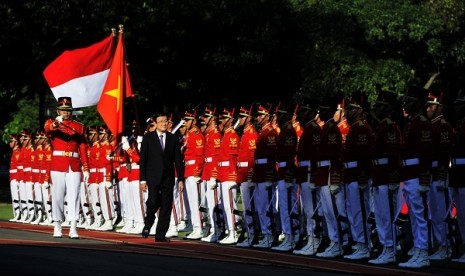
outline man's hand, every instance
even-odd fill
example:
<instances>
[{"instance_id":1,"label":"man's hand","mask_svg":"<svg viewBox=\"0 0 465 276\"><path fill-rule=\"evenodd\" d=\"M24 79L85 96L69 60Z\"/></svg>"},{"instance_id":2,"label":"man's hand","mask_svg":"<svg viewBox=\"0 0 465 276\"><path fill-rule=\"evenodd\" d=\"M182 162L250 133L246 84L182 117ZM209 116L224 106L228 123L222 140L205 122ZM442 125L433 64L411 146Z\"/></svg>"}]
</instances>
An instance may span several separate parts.
<instances>
[{"instance_id":1,"label":"man's hand","mask_svg":"<svg viewBox=\"0 0 465 276\"><path fill-rule=\"evenodd\" d=\"M341 187L341 185L339 184L330 184L329 187L331 194L335 195L336 194L340 191Z\"/></svg>"},{"instance_id":2,"label":"man's hand","mask_svg":"<svg viewBox=\"0 0 465 276\"><path fill-rule=\"evenodd\" d=\"M178 191L179 193L183 192L183 191L185 187L184 181L178 181Z\"/></svg>"},{"instance_id":3,"label":"man's hand","mask_svg":"<svg viewBox=\"0 0 465 276\"><path fill-rule=\"evenodd\" d=\"M140 187L143 192L147 192L148 188L147 183L146 181L141 181L140 183Z\"/></svg>"},{"instance_id":4,"label":"man's hand","mask_svg":"<svg viewBox=\"0 0 465 276\"><path fill-rule=\"evenodd\" d=\"M105 181L105 185L107 189L111 189L113 186L112 182L110 181Z\"/></svg>"},{"instance_id":5,"label":"man's hand","mask_svg":"<svg viewBox=\"0 0 465 276\"><path fill-rule=\"evenodd\" d=\"M209 178L211 179L207 181L207 183L209 187L209 188L213 190L214 189L218 186L217 183L216 179L214 178Z\"/></svg>"}]
</instances>

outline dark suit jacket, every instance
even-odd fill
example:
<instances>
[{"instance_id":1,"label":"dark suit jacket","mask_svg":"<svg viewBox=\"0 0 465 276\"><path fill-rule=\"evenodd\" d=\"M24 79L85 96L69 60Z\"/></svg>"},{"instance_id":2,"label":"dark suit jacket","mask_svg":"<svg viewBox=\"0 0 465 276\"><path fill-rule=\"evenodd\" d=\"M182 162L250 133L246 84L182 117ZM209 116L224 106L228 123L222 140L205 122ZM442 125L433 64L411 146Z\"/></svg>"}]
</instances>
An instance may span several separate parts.
<instances>
[{"instance_id":1,"label":"dark suit jacket","mask_svg":"<svg viewBox=\"0 0 465 276\"><path fill-rule=\"evenodd\" d=\"M181 153L179 139L174 135L166 131L165 146L164 152L162 149L158 135L156 131L153 132L149 132L143 136L140 152L140 181L146 181L149 186L154 185L156 186L161 185L162 181L163 173L165 173L165 177L167 177L170 183L175 184L175 169L178 177L178 181L184 181L184 166Z\"/></svg>"}]
</instances>

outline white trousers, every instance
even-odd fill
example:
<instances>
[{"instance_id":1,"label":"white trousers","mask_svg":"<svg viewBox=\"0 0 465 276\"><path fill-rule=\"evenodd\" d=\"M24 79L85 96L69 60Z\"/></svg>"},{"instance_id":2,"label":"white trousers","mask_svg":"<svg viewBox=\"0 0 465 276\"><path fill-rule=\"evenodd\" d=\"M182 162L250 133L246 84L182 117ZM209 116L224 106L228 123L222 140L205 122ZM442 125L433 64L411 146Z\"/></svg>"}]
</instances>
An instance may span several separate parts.
<instances>
[{"instance_id":1,"label":"white trousers","mask_svg":"<svg viewBox=\"0 0 465 276\"><path fill-rule=\"evenodd\" d=\"M447 238L447 233L448 229L447 224L445 221L447 210L445 199L446 193L445 195L444 189L438 189L438 181L433 181L431 185L429 196L429 207L434 239L437 242L442 246L446 246L450 243ZM451 203L450 192L448 202Z\"/></svg>"},{"instance_id":2,"label":"white trousers","mask_svg":"<svg viewBox=\"0 0 465 276\"><path fill-rule=\"evenodd\" d=\"M91 197L89 192L89 188L86 184L82 182L81 184L80 193L80 198L81 206L84 218L89 219L91 219L92 215L91 201Z\"/></svg>"},{"instance_id":3,"label":"white trousers","mask_svg":"<svg viewBox=\"0 0 465 276\"><path fill-rule=\"evenodd\" d=\"M199 177L195 177L191 176L186 178L185 183L185 187L189 204L190 211L191 217L191 221L194 228L201 228L201 215L199 209L199 201L200 203L198 186L197 182L201 179Z\"/></svg>"},{"instance_id":4,"label":"white trousers","mask_svg":"<svg viewBox=\"0 0 465 276\"><path fill-rule=\"evenodd\" d=\"M27 216L28 210L27 202L26 189L26 184L23 180L19 181L19 193L20 201L22 216Z\"/></svg>"},{"instance_id":5,"label":"white trousers","mask_svg":"<svg viewBox=\"0 0 465 276\"><path fill-rule=\"evenodd\" d=\"M33 216L35 214L35 210L34 201L35 200L34 195L34 183L32 182L26 182L25 185L26 194L27 202L27 207L29 216Z\"/></svg>"},{"instance_id":6,"label":"white trousers","mask_svg":"<svg viewBox=\"0 0 465 276\"><path fill-rule=\"evenodd\" d=\"M252 207L252 202L256 194L254 195L256 187L246 180L245 182L241 183L240 186L240 193L242 201L243 209L244 226L242 227L246 227L247 231L247 233L252 234L254 234L254 230L253 223L255 219L254 215L252 213L251 215Z\"/></svg>"},{"instance_id":7,"label":"white trousers","mask_svg":"<svg viewBox=\"0 0 465 276\"><path fill-rule=\"evenodd\" d=\"M79 218L80 192L81 178L81 172L74 172L70 169L66 172L51 171L52 187L52 217L54 221L64 221L65 215L64 216L65 208L65 194L67 199L67 220L72 221L77 221Z\"/></svg>"},{"instance_id":8,"label":"white trousers","mask_svg":"<svg viewBox=\"0 0 465 276\"><path fill-rule=\"evenodd\" d=\"M52 214L51 187L52 185L48 186L50 187L45 187L45 185L41 185L43 201L44 207L47 214L48 217L49 215L50 219Z\"/></svg>"},{"instance_id":9,"label":"white trousers","mask_svg":"<svg viewBox=\"0 0 465 276\"><path fill-rule=\"evenodd\" d=\"M144 223L145 212L146 208L145 204L146 200L144 198L143 193L140 186L140 181L138 180L134 180L136 181L132 181L128 182L128 190L129 196L128 194L127 200L125 204L128 208L125 208L131 210L134 222L139 223Z\"/></svg>"},{"instance_id":10,"label":"white trousers","mask_svg":"<svg viewBox=\"0 0 465 276\"><path fill-rule=\"evenodd\" d=\"M277 181L278 197L278 202L279 212L282 230L284 234L288 235L299 234L291 229L296 226L300 222L296 219L291 220L290 213L297 214L299 210L299 206L296 206L297 202L297 186L295 183L287 183L283 180ZM288 184L291 186L288 189Z\"/></svg>"},{"instance_id":11,"label":"white trousers","mask_svg":"<svg viewBox=\"0 0 465 276\"><path fill-rule=\"evenodd\" d=\"M114 186L110 189L107 188L105 182L101 182L100 184L99 182L99 196L102 213L103 216L106 221L111 220L115 217L116 213L115 212L115 208L114 191L115 187Z\"/></svg>"},{"instance_id":12,"label":"white trousers","mask_svg":"<svg viewBox=\"0 0 465 276\"><path fill-rule=\"evenodd\" d=\"M397 229L396 227L393 228L393 220L399 209L398 203L400 203L402 194L400 193L400 189L398 189L391 191L392 195L392 208L393 216L391 219L389 200L389 187L386 183L385 185L374 186L372 189L373 193L375 220L380 243L387 247L392 247L394 244L394 238L395 240L393 229ZM397 236L397 230L395 232Z\"/></svg>"},{"instance_id":13,"label":"white trousers","mask_svg":"<svg viewBox=\"0 0 465 276\"><path fill-rule=\"evenodd\" d=\"M19 182L16 180L14 179L10 181L10 189L12 201L12 206L14 215L15 215L20 212L21 212L21 206L19 188Z\"/></svg>"},{"instance_id":14,"label":"white trousers","mask_svg":"<svg viewBox=\"0 0 465 276\"><path fill-rule=\"evenodd\" d=\"M334 211L329 185L324 186L320 187L320 193L322 205L323 214L325 218L329 239L334 242L338 242L338 233L337 220ZM344 199L345 198L344 194L344 190L341 184L340 190L334 196L337 209L339 216L347 216L347 214ZM347 228L347 223L341 222L342 231ZM345 242L346 236L341 237Z\"/></svg>"},{"instance_id":15,"label":"white trousers","mask_svg":"<svg viewBox=\"0 0 465 276\"><path fill-rule=\"evenodd\" d=\"M220 184L221 188L222 196L222 201L226 220L225 221L227 229L231 231L235 231L237 226L236 224L239 219L238 215L233 214L233 211L237 209L236 199L237 197L237 186L235 182L229 181L225 181Z\"/></svg>"},{"instance_id":16,"label":"white trousers","mask_svg":"<svg viewBox=\"0 0 465 276\"><path fill-rule=\"evenodd\" d=\"M221 188L221 184L212 189L210 185L213 185L212 182L216 182L216 179L212 179L207 181L206 182L206 195L205 193L206 200L206 204L210 221L210 225L215 228L220 227L220 221L222 221L224 208Z\"/></svg>"},{"instance_id":17,"label":"white trousers","mask_svg":"<svg viewBox=\"0 0 465 276\"><path fill-rule=\"evenodd\" d=\"M94 218L95 219L101 219L102 215L99 193L99 185L95 183L92 183L88 185L88 190L90 197L91 206Z\"/></svg>"},{"instance_id":18,"label":"white trousers","mask_svg":"<svg viewBox=\"0 0 465 276\"><path fill-rule=\"evenodd\" d=\"M42 191L42 187L41 189L42 184L38 182L36 182L33 184L34 202L35 210L38 212L43 210L44 208L43 196Z\"/></svg>"}]
</instances>

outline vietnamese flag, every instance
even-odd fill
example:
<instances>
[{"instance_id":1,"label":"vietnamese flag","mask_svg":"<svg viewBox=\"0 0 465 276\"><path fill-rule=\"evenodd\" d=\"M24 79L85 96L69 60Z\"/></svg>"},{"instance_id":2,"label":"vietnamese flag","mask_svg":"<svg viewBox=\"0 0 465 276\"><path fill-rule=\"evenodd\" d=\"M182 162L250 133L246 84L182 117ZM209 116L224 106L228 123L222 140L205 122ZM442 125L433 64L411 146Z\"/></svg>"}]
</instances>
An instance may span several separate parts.
<instances>
[{"instance_id":1,"label":"vietnamese flag","mask_svg":"<svg viewBox=\"0 0 465 276\"><path fill-rule=\"evenodd\" d=\"M99 101L97 105L97 109L107 126L113 134L116 137L123 132L123 98L133 96L129 75L124 55L124 50L123 33L120 31L120 35L108 76Z\"/></svg>"},{"instance_id":2,"label":"vietnamese flag","mask_svg":"<svg viewBox=\"0 0 465 276\"><path fill-rule=\"evenodd\" d=\"M53 93L56 99L60 97L71 97L75 108L90 106L94 106L98 103L108 75L113 58L114 48L114 37L112 34L103 40L85 48L65 51L57 58L44 70L43 74Z\"/></svg>"}]
</instances>

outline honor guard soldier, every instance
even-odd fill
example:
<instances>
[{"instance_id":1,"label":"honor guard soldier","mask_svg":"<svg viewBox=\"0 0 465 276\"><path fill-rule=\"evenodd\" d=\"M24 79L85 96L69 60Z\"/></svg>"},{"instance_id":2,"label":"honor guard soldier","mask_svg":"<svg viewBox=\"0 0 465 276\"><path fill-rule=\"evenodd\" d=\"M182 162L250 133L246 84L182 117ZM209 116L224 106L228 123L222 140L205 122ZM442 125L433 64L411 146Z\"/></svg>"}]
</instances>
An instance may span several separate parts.
<instances>
[{"instance_id":1,"label":"honor guard soldier","mask_svg":"<svg viewBox=\"0 0 465 276\"><path fill-rule=\"evenodd\" d=\"M186 238L189 239L197 240L202 238L202 227L201 214L199 210L199 183L202 172L204 168L204 156L205 138L203 134L197 126L196 112L194 111L190 112L186 111L184 117L187 134L184 139L184 143L181 149L184 153L185 176L186 182L185 186L189 205L193 230Z\"/></svg>"},{"instance_id":2,"label":"honor guard soldier","mask_svg":"<svg viewBox=\"0 0 465 276\"><path fill-rule=\"evenodd\" d=\"M116 219L115 200L115 188L112 181L112 161L106 159L105 157L111 154L113 148L110 144L110 138L111 134L109 130L106 126L100 126L99 131L100 152L99 155L98 171L101 178L101 182L99 184L99 197L101 205L102 214L105 221L100 227L95 229L99 231L109 231L113 230L113 224Z\"/></svg>"},{"instance_id":3,"label":"honor guard soldier","mask_svg":"<svg viewBox=\"0 0 465 276\"><path fill-rule=\"evenodd\" d=\"M41 185L42 187L43 179L42 181L43 175L41 174L41 170L45 162L43 146L45 135L42 131L36 131L34 142L35 146L35 150L32 156L32 178L33 186L34 204L36 212L35 220L30 223L37 225L42 222L43 216L44 203Z\"/></svg>"},{"instance_id":4,"label":"honor guard soldier","mask_svg":"<svg viewBox=\"0 0 465 276\"><path fill-rule=\"evenodd\" d=\"M211 230L206 237L202 238L202 241L209 242L217 242L219 239L224 227L223 218L223 208L219 205L222 203L221 198L221 189L218 185L218 158L220 154L221 138L221 133L219 132L217 124L216 109L210 109L207 107L202 117L206 127L205 132L205 152L204 150L205 164L202 173L202 179L205 184L206 182L206 193L205 193L208 212L210 220Z\"/></svg>"},{"instance_id":5,"label":"honor guard soldier","mask_svg":"<svg viewBox=\"0 0 465 276\"><path fill-rule=\"evenodd\" d=\"M321 139L316 158L315 179L315 186L320 189L320 195L330 243L324 251L316 254L317 257L330 258L334 258L343 255L342 247L345 240L344 233L347 227L342 218L346 216L344 200L344 191L341 187L342 183L341 179L342 167L342 135L337 125L334 121L333 117L336 112L337 103L328 98L322 100L318 108L318 112L315 119L316 123L322 127L321 134Z\"/></svg>"},{"instance_id":6,"label":"honor guard soldier","mask_svg":"<svg viewBox=\"0 0 465 276\"><path fill-rule=\"evenodd\" d=\"M52 157L53 149L52 149L49 137L48 138L44 131L42 134L44 138L43 150L44 152L44 161L43 165L41 169L42 181L43 181L41 186L44 205L45 211L45 216L43 222L39 223L41 225L53 225L52 213L51 188L51 181L50 172Z\"/></svg>"},{"instance_id":7,"label":"honor guard soldier","mask_svg":"<svg viewBox=\"0 0 465 276\"><path fill-rule=\"evenodd\" d=\"M30 223L34 220L35 214L34 198L32 176L32 172L33 156L34 148L32 142L32 131L29 129L23 129L22 133L21 133L23 141L21 149L22 153L23 176L23 180L22 184L27 204L27 210L23 210L24 219L22 218L21 222L26 223Z\"/></svg>"},{"instance_id":8,"label":"honor guard soldier","mask_svg":"<svg viewBox=\"0 0 465 276\"><path fill-rule=\"evenodd\" d=\"M453 201L455 202L457 210L457 220L462 246L465 245L465 167L465 92L460 91L453 105L457 122L455 139L451 157L451 167L449 173L449 189L452 195ZM460 257L451 259L454 262L458 262L465 263L465 253L463 250ZM447 217L450 217L449 212Z\"/></svg>"},{"instance_id":9,"label":"honor guard soldier","mask_svg":"<svg viewBox=\"0 0 465 276\"><path fill-rule=\"evenodd\" d=\"M315 185L315 171L317 159L317 154L321 139L321 126L316 122L313 109L307 105L301 105L297 111L299 120L303 123L303 132L299 140L297 151L297 158L298 166L296 176L296 182L300 187L300 200L302 207L303 214L306 222L306 233L307 243L301 249L292 251L295 255L315 255L321 243L321 229L319 220L315 220L322 211L318 204L319 192Z\"/></svg>"},{"instance_id":10,"label":"honor guard soldier","mask_svg":"<svg viewBox=\"0 0 465 276\"><path fill-rule=\"evenodd\" d=\"M399 263L399 267L419 268L431 265L428 259L429 239L429 232L427 197L430 189L431 179L430 169L431 169L433 149L433 136L430 122L422 113L427 99L426 90L415 86L411 86L404 97L403 102L403 108L404 116L408 121L403 132L403 142L401 146L401 166L400 168L401 178L404 182L403 192L407 202L412 226L412 231L414 242L414 246L409 253L413 256L407 262Z\"/></svg>"},{"instance_id":11,"label":"honor guard soldier","mask_svg":"<svg viewBox=\"0 0 465 276\"><path fill-rule=\"evenodd\" d=\"M263 239L257 244L253 245L254 248L272 248L275 239L276 231L275 215L277 212L275 208L276 204L276 150L278 135L272 124L272 118L270 113L270 109L260 105L258 108L256 119L261 128L260 132L257 139L256 149L254 155L254 164L252 182L257 184L254 198L257 209Z\"/></svg>"},{"instance_id":12,"label":"honor guard soldier","mask_svg":"<svg viewBox=\"0 0 465 276\"><path fill-rule=\"evenodd\" d=\"M345 255L344 258L349 259L362 259L370 257L370 231L367 224L367 217L370 212L371 201L370 198L370 190L372 174L372 165L374 141L374 134L366 119L363 107L366 96L360 92L354 92L351 97L350 102L345 108L347 121L351 127L347 135L343 153L344 168L343 173L343 181L346 186L346 197L348 218L351 226L351 230L352 238L356 243L354 252L349 255Z\"/></svg>"},{"instance_id":13,"label":"honor guard soldier","mask_svg":"<svg viewBox=\"0 0 465 276\"><path fill-rule=\"evenodd\" d=\"M9 170L10 189L11 193L13 211L14 217L8 221L15 222L20 221L21 215L21 207L19 185L19 180L18 167L21 157L21 152L19 142L18 135L10 135L9 142L10 149L12 150L11 155Z\"/></svg>"},{"instance_id":14,"label":"honor guard soldier","mask_svg":"<svg viewBox=\"0 0 465 276\"><path fill-rule=\"evenodd\" d=\"M236 201L237 191L237 163L240 139L233 127L233 122L235 109L230 110L225 107L223 111L220 115L220 125L223 135L221 140L220 153L218 157L218 179L220 183L222 195L226 225L229 235L219 241L220 244L230 245L236 243L238 239L237 232L237 220L236 215L233 211L237 209Z\"/></svg>"},{"instance_id":15,"label":"honor guard soldier","mask_svg":"<svg viewBox=\"0 0 465 276\"><path fill-rule=\"evenodd\" d=\"M291 119L292 118L288 107L280 105L276 113L277 123L281 130L278 137L276 151L276 159L278 167L277 176L278 202L281 225L284 236L283 242L279 245L271 248L272 250L283 251L289 251L293 250L300 236L299 229L300 228L298 216L299 210L299 206L297 206L297 186L295 183L296 172L297 168L295 162L297 147L297 134L293 126Z\"/></svg>"},{"instance_id":16,"label":"honor guard soldier","mask_svg":"<svg viewBox=\"0 0 465 276\"><path fill-rule=\"evenodd\" d=\"M439 97L430 93L428 97L426 115L431 122L434 146L434 158L432 159L431 170L432 178L431 189L429 195L429 205L434 241L438 243L439 247L435 253L429 256L429 260L445 260L450 258L452 251L452 245L448 239L448 231L447 224L444 220L447 214L450 203L450 197L448 187L448 183L449 166L454 133L452 127L443 114L445 107L442 103L442 93Z\"/></svg>"},{"instance_id":17,"label":"honor guard soldier","mask_svg":"<svg viewBox=\"0 0 465 276\"><path fill-rule=\"evenodd\" d=\"M50 136L53 149L51 166L52 192L52 212L54 223L55 223L53 236L58 238L62 237L62 233L61 224L64 219L64 199L66 194L68 205L68 217L71 227L69 233L69 238L79 238L77 231L77 220L79 219L80 191L81 177L83 177L85 183L89 176L86 150L85 129L84 125L72 119L71 114L73 109L70 97L58 97L57 111L58 115L55 120L47 120L44 127L46 134Z\"/></svg>"},{"instance_id":18,"label":"honor guard soldier","mask_svg":"<svg viewBox=\"0 0 465 276\"><path fill-rule=\"evenodd\" d=\"M399 127L393 118L397 101L397 94L389 91L379 91L377 99L373 108L373 115L378 124L375 135L375 142L373 156L373 180L372 182L374 214L378 235L380 242L383 246L383 251L377 258L369 260L369 263L376 264L388 264L396 261L396 237L397 233L394 218L397 211L397 199L400 194L399 187L400 179L398 171L400 145L401 143L401 135Z\"/></svg>"},{"instance_id":19,"label":"honor guard soldier","mask_svg":"<svg viewBox=\"0 0 465 276\"><path fill-rule=\"evenodd\" d=\"M87 129L87 138L89 146L88 146L87 150L89 173L88 181L83 183L85 184L87 189L83 193L81 190L81 195L86 195L85 203L88 196L93 214L93 223L89 226L87 226L88 229L95 230L101 226L103 222L100 199L99 198L99 183L103 181L103 176L98 170L101 158L105 158L101 154L100 145L98 135L98 126L89 126ZM81 197L81 203L82 201L82 196Z\"/></svg>"},{"instance_id":20,"label":"honor guard soldier","mask_svg":"<svg viewBox=\"0 0 465 276\"><path fill-rule=\"evenodd\" d=\"M255 229L257 229L256 210L254 202L255 190L256 189L255 184L251 182L254 164L254 155L258 134L252 121L253 117L251 116L252 108L248 109L244 107L241 107L239 113L239 123L243 128L238 154L237 163L238 170L237 175L237 182L240 186L240 194L242 199L243 209L243 226L247 232L247 238L242 242L237 244L238 247L250 247L258 241L258 234L255 233Z\"/></svg>"}]
</instances>

